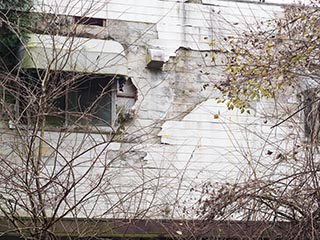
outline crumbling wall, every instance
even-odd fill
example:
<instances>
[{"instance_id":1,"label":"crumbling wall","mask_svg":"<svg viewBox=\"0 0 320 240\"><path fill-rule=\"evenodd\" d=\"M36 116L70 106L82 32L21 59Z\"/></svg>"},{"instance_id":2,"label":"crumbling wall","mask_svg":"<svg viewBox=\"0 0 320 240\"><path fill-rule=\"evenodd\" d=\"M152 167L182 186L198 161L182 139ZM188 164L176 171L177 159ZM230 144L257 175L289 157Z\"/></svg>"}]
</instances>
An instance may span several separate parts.
<instances>
[{"instance_id":1,"label":"crumbling wall","mask_svg":"<svg viewBox=\"0 0 320 240\"><path fill-rule=\"evenodd\" d=\"M103 144L80 156L80 160L89 161L98 157L101 161L96 170L97 174L107 169L110 174L104 179L106 188L99 188L100 196L96 203L89 203L86 207L92 211L90 216L98 216L103 213L110 217L194 217L192 206L197 202L199 195L193 190L199 188L204 181L237 181L243 155L250 155L257 149L249 144L256 141L257 122L254 111L250 114L241 114L237 111L228 111L225 105L216 103L215 98L222 95L212 87L223 78L223 66L222 57L218 53L225 36L229 36L239 21L243 21L243 12L249 18L251 8L265 16L270 14L261 5L228 1L190 1L130 0L112 0L97 6L91 11L83 11L63 5L53 11L54 7L45 9L39 5L40 10L56 14L80 15L84 13L89 17L98 17L106 20L106 27L79 26L75 31L75 35L104 39L113 39L125 46L128 63L128 75L137 90L137 101L132 107L133 117L125 123L123 131L113 137L111 143ZM69 133L64 140L66 144L66 156L75 154L74 149L88 148L100 141L105 141L108 136L89 133L90 141L83 143L83 133ZM148 48L163 49L165 56L165 63L162 69L157 70L146 68L146 56ZM58 134L48 132L46 138L49 143L59 139ZM79 194L91 185L86 183L78 189ZM45 146L48 157L53 153L52 148ZM79 168L78 175L85 171ZM112 159L112 165L105 164ZM212 40L217 43L213 47ZM94 204L100 207L94 209Z\"/></svg>"}]
</instances>

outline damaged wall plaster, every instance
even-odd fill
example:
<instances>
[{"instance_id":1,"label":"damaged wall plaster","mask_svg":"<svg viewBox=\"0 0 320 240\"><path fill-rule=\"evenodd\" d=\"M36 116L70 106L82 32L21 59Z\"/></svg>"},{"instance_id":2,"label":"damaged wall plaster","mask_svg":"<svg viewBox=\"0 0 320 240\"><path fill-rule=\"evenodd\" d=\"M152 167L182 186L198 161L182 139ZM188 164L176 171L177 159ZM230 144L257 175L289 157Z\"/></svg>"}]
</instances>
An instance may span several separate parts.
<instances>
[{"instance_id":1,"label":"damaged wall plaster","mask_svg":"<svg viewBox=\"0 0 320 240\"><path fill-rule=\"evenodd\" d=\"M125 125L126 133L116 137L110 145L100 147L81 156L86 161L98 155L102 165L97 168L97 172L104 170L109 160L113 163L106 169L111 172L108 182L110 188L102 189L105 194L99 199L100 211L109 211L109 205L128 195L133 197L110 213L111 217L131 217L140 212L150 217L194 217L193 212L186 213L182 210L189 207L197 201L197 195L189 190L198 187L205 181L229 181L236 180L241 161L241 152L254 153L256 145L249 148L244 140L249 139L255 144L260 144L253 133L258 129L254 115L240 114L236 111L228 111L224 105L218 105L214 99L221 94L212 88L214 83L223 80L222 58L209 44L212 40L216 40L218 49L223 37L232 34L230 24L239 22L245 13L246 18L251 19L250 7L255 8L255 13L263 18L269 17L269 9L257 8L257 4L252 5L231 1L219 1L219 6L199 4L205 2L213 3L218 1L190 1L183 2L152 0L111 0L100 9L92 13L88 12L88 17L97 17L106 19L106 26L82 26L75 30L78 35L103 39L113 39L126 47L126 57L128 61L128 74L137 90L137 98L134 107L135 115ZM145 59L149 47L164 49L167 60L161 72L147 69ZM74 149L89 148L91 143L83 143L83 134L73 132L66 140L66 157L73 154ZM52 132L47 141L55 143L59 140L58 132ZM94 143L104 140L93 132L90 136ZM227 22L222 22L216 13L220 11ZM62 13L76 11L74 10L58 9ZM214 114L219 114L219 118L215 118ZM213 53L216 61L212 62ZM67 30L63 28L62 35Z\"/></svg>"}]
</instances>

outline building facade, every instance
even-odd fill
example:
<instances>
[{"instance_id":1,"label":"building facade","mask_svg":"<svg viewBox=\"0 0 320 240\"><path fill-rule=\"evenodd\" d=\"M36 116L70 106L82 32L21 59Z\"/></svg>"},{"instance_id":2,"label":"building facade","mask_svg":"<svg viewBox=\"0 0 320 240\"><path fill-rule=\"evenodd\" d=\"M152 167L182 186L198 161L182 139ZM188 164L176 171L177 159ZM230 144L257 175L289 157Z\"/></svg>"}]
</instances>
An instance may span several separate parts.
<instances>
[{"instance_id":1,"label":"building facade","mask_svg":"<svg viewBox=\"0 0 320 240\"><path fill-rule=\"evenodd\" d=\"M222 94L213 86L224 78L224 58L220 51L225 45L224 39L251 28L255 28L258 22L273 18L282 12L282 5L257 1L204 0L200 1L142 0L93 0L89 1L73 0L45 1L34 2L33 14L38 18L28 41L21 49L21 70L23 79L15 101L7 105L10 114L3 117L2 132L3 159L15 165L2 177L9 200L14 194L21 205L17 206L19 214L28 216L34 214L32 205L41 206L35 212L49 216L77 218L162 218L191 219L197 217L198 201L203 193L203 185L209 182L213 184L240 182L255 171L264 171L266 176L284 170L264 167L283 151L291 149L297 133L286 125L274 127L278 119L269 116L284 116L286 110L297 103L297 98L283 99L286 107L278 108L272 100L253 103L249 113L241 113L237 110L228 110L225 104L215 101ZM16 147L22 139L25 143L21 149ZM24 86L38 86L27 91ZM26 180L20 179L22 173Z\"/></svg>"}]
</instances>

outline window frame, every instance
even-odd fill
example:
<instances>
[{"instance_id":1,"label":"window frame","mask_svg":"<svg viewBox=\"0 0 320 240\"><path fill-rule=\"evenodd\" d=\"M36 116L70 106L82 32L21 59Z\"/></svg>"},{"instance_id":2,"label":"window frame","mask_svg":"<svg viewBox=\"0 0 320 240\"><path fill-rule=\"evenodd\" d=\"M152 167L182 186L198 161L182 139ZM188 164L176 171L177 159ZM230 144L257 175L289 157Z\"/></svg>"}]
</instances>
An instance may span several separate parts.
<instances>
[{"instance_id":1,"label":"window frame","mask_svg":"<svg viewBox=\"0 0 320 240\"><path fill-rule=\"evenodd\" d=\"M106 121L105 125L97 123L97 124L88 123L82 124L72 124L73 121L69 122L71 113L66 103L64 109L61 109L62 121L54 126L54 124L46 123L46 130L53 131L58 131L65 130L78 132L87 131L109 132L114 131L117 126L116 119L116 108L117 94L118 82L126 77L122 76L117 76L100 74L88 73L71 73L63 71L57 74L76 74L80 76L83 75L83 76L79 77L84 79L75 79L75 84L79 84L80 85L74 87L77 93L76 96L82 93L77 91L77 87L81 86L78 81L90 82L90 83L94 82L96 78L106 79L107 83L106 84L107 89L110 93L106 92L106 94L110 94L110 120ZM21 98L23 94L18 89L18 94L16 98L16 102L18 115L22 112L21 103L22 99ZM26 122L18 121L24 125L30 126L31 121L30 112L26 111ZM65 89L63 95L55 100L56 101L64 97L66 102L70 94L70 90ZM33 77L29 76L25 77L27 82L26 84L31 84L33 83L29 80ZM53 120L55 117L59 118L59 111L53 113L58 115L56 116L51 115ZM50 118L50 112L45 114L47 120L49 120L48 115ZM74 111L75 114L79 113L80 114L86 111ZM57 109L56 103L52 103L53 105L53 109ZM101 96L99 91L97 91L97 95ZM90 105L84 107L86 110ZM68 88L68 84L64 87ZM76 122L80 120L77 118ZM33 69L27 69L30 71ZM111 86L107 86L109 84ZM93 97L89 95L91 98ZM95 100L91 101L94 102Z\"/></svg>"}]
</instances>

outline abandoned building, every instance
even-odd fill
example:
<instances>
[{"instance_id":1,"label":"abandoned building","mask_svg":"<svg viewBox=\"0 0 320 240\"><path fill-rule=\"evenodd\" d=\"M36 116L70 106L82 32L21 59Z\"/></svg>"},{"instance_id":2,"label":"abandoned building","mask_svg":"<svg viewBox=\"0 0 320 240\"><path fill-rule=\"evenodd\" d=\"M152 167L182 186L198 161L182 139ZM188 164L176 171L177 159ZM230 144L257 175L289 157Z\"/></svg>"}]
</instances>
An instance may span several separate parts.
<instances>
[{"instance_id":1,"label":"abandoned building","mask_svg":"<svg viewBox=\"0 0 320 240\"><path fill-rule=\"evenodd\" d=\"M222 103L217 103L216 98L222 95L213 85L224 78L223 57L218 54L224 43L223 39L256 24L257 18L264 20L281 15L283 4L275 1L210 0L188 1L160 0L55 0L35 1L31 12L35 17L34 32L28 36L28 40L20 49L19 75L21 79L13 94L10 89L3 89L1 132L2 159L7 162L1 169L1 184L7 189L1 193L1 200L12 228L13 216L38 219L33 228L50 223L41 221L42 217L55 219L51 223L65 219L64 226L56 226L57 231L67 231L69 235L84 237L91 235L111 237L120 237L126 232L132 237L168 237L163 230L151 231L153 222L135 222L131 228L120 229L118 233L102 235L93 233L92 229L102 230L92 222L83 229L81 224L67 223L70 219L122 219L128 222L132 219L157 219L167 229L173 226L168 219L190 220L197 218L197 205L201 196L203 184L210 182L214 184L238 182L246 174L248 159L259 158L261 166L265 164L282 150L291 145L296 133L287 125L271 128L276 122L269 117L279 113L272 101L262 101L253 104L249 113L241 113L236 109L230 110ZM170 233L182 239L188 226L174 221L175 228ZM220 226L221 233L211 229L213 237L234 237L233 232L223 235L225 226ZM149 235L143 236L140 231L149 225ZM299 100L291 98L286 102L289 107ZM2 231L8 231L5 219L2 224ZM267 169L265 174L273 173L275 169ZM20 234L24 225L18 222Z\"/></svg>"}]
</instances>

